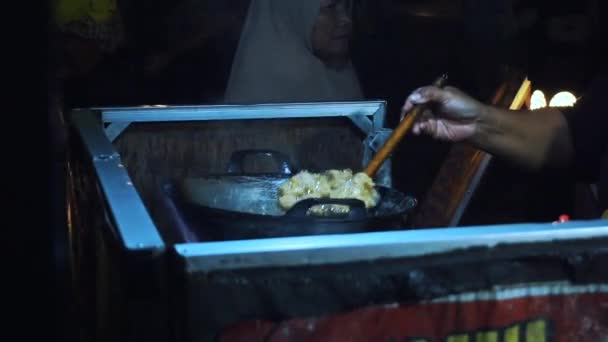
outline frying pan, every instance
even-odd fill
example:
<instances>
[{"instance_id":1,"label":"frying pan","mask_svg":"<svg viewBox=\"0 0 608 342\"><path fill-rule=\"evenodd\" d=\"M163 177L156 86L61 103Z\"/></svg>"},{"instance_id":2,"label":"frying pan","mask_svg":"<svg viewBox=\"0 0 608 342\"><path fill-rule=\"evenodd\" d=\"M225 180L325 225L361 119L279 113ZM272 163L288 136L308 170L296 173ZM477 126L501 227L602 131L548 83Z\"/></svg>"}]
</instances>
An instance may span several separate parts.
<instances>
[{"instance_id":1,"label":"frying pan","mask_svg":"<svg viewBox=\"0 0 608 342\"><path fill-rule=\"evenodd\" d=\"M280 152L269 150L244 150L233 153L229 161L226 174L207 175L202 177L190 178L162 184L164 194L170 198L188 223L190 229L206 240L232 240L312 235L356 233L383 230L402 229L405 217L417 204L416 199L389 187L375 186L381 198L374 208L367 209L362 201L355 199L308 199L299 202L287 212L281 209L278 202L280 185L287 180L297 171L287 157ZM246 173L243 169L243 160L249 156L263 156L272 157L278 166L278 171L271 173ZM337 204L346 205L350 208L347 213L318 216L308 211L311 207L325 204Z\"/></svg>"}]
</instances>

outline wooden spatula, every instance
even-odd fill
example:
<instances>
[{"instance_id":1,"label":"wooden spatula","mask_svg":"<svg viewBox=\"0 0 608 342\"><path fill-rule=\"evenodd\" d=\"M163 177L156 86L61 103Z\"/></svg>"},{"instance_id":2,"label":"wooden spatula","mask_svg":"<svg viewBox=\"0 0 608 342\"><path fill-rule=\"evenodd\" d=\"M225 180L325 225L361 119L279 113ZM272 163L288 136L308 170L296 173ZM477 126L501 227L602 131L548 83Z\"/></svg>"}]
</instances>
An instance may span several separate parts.
<instances>
[{"instance_id":1,"label":"wooden spatula","mask_svg":"<svg viewBox=\"0 0 608 342\"><path fill-rule=\"evenodd\" d=\"M373 178L383 163L392 153L398 144L403 138L406 135L410 132L416 122L422 114L425 108L421 105L416 106L409 112L395 129L389 138L368 164L364 171L369 177ZM437 87L443 87L447 80L447 75L444 74L432 84Z\"/></svg>"}]
</instances>

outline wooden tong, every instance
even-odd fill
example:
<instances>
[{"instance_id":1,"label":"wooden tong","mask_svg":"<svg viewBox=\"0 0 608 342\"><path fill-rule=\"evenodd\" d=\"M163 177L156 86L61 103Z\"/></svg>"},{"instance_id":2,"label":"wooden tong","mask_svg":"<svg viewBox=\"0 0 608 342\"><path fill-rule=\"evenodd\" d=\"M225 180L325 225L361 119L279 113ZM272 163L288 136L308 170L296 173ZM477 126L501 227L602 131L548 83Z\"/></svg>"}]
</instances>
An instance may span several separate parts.
<instances>
[{"instance_id":1,"label":"wooden tong","mask_svg":"<svg viewBox=\"0 0 608 342\"><path fill-rule=\"evenodd\" d=\"M395 129L389 138L368 164L364 171L369 177L373 178L383 163L392 153L402 138L410 132L416 122L422 114L426 106L417 105L410 111ZM440 88L444 86L447 80L447 75L444 74L434 81L433 86L440 87Z\"/></svg>"}]
</instances>

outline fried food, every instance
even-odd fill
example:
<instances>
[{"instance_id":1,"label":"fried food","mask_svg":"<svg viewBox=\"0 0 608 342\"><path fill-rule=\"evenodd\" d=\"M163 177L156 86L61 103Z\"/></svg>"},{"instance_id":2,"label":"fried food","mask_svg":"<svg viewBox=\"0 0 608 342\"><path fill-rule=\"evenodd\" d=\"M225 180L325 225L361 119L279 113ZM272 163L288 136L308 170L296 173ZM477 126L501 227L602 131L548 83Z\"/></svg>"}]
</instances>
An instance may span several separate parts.
<instances>
[{"instance_id":1,"label":"fried food","mask_svg":"<svg viewBox=\"0 0 608 342\"><path fill-rule=\"evenodd\" d=\"M306 171L302 171L295 175L285 182L279 188L279 204L284 210L288 210L301 200L312 198L357 199L363 201L366 208L373 208L378 202L380 197L375 188L374 182L367 174L360 172L355 174L349 169L343 170L329 170L319 174ZM334 212L341 212L334 207L339 205L328 205L333 206L330 210Z\"/></svg>"}]
</instances>

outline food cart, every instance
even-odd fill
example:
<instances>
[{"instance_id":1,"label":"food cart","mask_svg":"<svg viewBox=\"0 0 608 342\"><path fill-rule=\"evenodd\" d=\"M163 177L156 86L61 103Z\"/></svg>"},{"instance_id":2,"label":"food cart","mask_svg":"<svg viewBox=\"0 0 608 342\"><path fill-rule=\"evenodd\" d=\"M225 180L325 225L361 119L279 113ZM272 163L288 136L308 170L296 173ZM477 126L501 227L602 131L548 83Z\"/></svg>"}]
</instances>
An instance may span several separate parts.
<instances>
[{"instance_id":1,"label":"food cart","mask_svg":"<svg viewBox=\"0 0 608 342\"><path fill-rule=\"evenodd\" d=\"M76 109L71 116L68 195L70 259L80 337L88 341L373 341L606 341L608 330L608 221L601 220L465 227L454 225L430 228L408 225L408 217L419 205L416 198L403 193L401 221L390 227L341 233L307 234L305 228L282 237L209 239L202 231L222 228L189 214L173 197L171 181L210 175L258 177L270 174L291 174L286 165L299 169L362 168L392 131L384 127L385 107L383 100L341 103L268 104L243 106L159 106ZM378 184L390 189L392 178L389 158L375 179ZM245 168L242 153L272 158L275 162L254 160Z\"/></svg>"}]
</instances>

